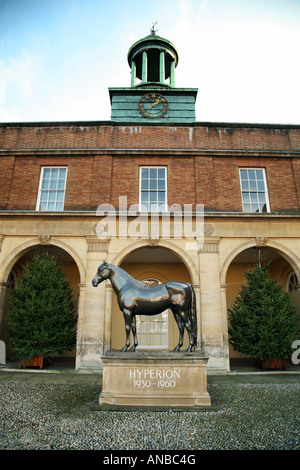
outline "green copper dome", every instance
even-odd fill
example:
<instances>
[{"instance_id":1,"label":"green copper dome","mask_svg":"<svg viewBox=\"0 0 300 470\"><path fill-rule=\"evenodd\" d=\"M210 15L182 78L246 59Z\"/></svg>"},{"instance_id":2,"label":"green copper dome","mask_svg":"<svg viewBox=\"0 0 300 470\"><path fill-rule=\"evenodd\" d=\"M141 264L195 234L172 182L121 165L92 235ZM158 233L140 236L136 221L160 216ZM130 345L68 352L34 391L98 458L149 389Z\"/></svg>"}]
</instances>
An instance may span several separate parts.
<instances>
[{"instance_id":1,"label":"green copper dome","mask_svg":"<svg viewBox=\"0 0 300 470\"><path fill-rule=\"evenodd\" d=\"M132 86L136 86L135 80L136 78L141 80L143 84L148 83L156 83L160 85L166 86L165 80L170 79L170 84L167 86L174 86L174 70L178 63L178 53L174 45L170 41L155 34L154 29L151 34L133 44L128 53L128 62L134 77L132 80Z\"/></svg>"},{"instance_id":2,"label":"green copper dome","mask_svg":"<svg viewBox=\"0 0 300 470\"><path fill-rule=\"evenodd\" d=\"M195 105L197 93L197 88L175 88L175 69L178 63L178 54L174 45L168 40L157 35L153 25L151 34L134 43L128 51L128 62L131 69L131 86L124 88L109 88L111 104L111 121L143 125L163 124L190 123L195 122Z\"/></svg>"}]
</instances>

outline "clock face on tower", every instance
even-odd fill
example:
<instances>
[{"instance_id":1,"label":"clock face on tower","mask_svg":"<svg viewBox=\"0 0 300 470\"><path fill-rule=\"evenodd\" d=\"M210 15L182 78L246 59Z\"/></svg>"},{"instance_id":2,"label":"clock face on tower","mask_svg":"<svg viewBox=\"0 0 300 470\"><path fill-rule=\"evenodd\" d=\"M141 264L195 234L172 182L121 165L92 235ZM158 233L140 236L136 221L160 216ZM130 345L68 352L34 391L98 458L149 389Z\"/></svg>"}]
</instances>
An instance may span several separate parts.
<instances>
[{"instance_id":1,"label":"clock face on tower","mask_svg":"<svg viewBox=\"0 0 300 470\"><path fill-rule=\"evenodd\" d=\"M164 116L168 111L169 107L169 103L167 99L162 95L154 92L150 92L141 97L138 103L138 109L141 115L146 118L159 118Z\"/></svg>"}]
</instances>

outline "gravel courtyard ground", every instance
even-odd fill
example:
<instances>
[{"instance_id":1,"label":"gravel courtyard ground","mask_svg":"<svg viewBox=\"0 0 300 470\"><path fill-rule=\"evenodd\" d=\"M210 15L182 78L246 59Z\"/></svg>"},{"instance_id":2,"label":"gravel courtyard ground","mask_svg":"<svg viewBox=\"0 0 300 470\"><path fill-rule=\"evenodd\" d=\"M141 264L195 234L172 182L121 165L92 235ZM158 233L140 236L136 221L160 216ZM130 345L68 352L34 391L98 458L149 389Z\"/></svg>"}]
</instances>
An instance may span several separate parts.
<instances>
[{"instance_id":1,"label":"gravel courtyard ground","mask_svg":"<svg viewBox=\"0 0 300 470\"><path fill-rule=\"evenodd\" d=\"M34 374L0 374L0 450L7 450L192 450L260 450L300 450L300 375L285 376L285 380L281 379L282 375L269 376L273 380L267 380L244 377L238 380L226 380L209 378L208 390L211 396L213 407L211 411L125 411L100 411L96 409L101 386L101 380L94 380L93 376L78 375L75 379L62 380L63 375L40 374L38 380L30 380Z\"/></svg>"}]
</instances>

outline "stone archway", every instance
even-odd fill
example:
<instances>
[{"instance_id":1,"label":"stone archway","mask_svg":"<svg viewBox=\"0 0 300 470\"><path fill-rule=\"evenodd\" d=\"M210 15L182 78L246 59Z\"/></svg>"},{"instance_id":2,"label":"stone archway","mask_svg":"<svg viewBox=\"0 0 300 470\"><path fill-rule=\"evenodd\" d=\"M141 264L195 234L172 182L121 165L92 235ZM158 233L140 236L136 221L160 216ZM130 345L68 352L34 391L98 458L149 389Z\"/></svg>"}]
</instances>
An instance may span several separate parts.
<instances>
[{"instance_id":1,"label":"stone archway","mask_svg":"<svg viewBox=\"0 0 300 470\"><path fill-rule=\"evenodd\" d=\"M193 260L187 253L187 252L177 245L168 241L164 240L140 240L132 244L131 244L125 248L115 256L109 259L108 261L115 265L120 266L123 261L132 253L142 248L151 248L156 249L160 248L174 254L186 267L189 273L192 284L198 286L199 282L199 274L198 269Z\"/></svg>"},{"instance_id":2,"label":"stone archway","mask_svg":"<svg viewBox=\"0 0 300 470\"><path fill-rule=\"evenodd\" d=\"M79 299L81 280L85 274L81 265L79 268L77 263L68 251L58 246L60 244L38 244L34 239L17 247L10 252L2 264L1 267L2 284L0 318L0 338L5 337L7 313L10 293L13 284L17 281L18 277L22 272L24 264L29 261L39 252L46 252L56 257L63 269L66 275L66 277L70 282L78 312ZM74 358L76 354L75 348L73 352L67 354L69 358ZM7 358L10 359L10 352L8 348L7 353L8 353ZM12 283L12 272L13 274L14 283Z\"/></svg>"},{"instance_id":3,"label":"stone archway","mask_svg":"<svg viewBox=\"0 0 300 470\"><path fill-rule=\"evenodd\" d=\"M41 246L48 247L55 247L59 248L69 254L74 261L78 269L80 277L80 283L84 284L85 282L86 275L84 266L80 258L74 249L65 243L59 240L52 237L48 238L39 237L39 239L32 239L25 242L15 247L6 257L1 264L0 269L0 281L7 279L13 267L20 257L24 255L28 252Z\"/></svg>"},{"instance_id":4,"label":"stone archway","mask_svg":"<svg viewBox=\"0 0 300 470\"><path fill-rule=\"evenodd\" d=\"M260 257L268 262L270 267L270 276L276 278L286 292L287 281L292 271L297 276L299 272L299 262L296 255L286 248L279 244L274 242L274 243L262 246L252 243L248 245L244 244L233 251L228 257L221 271L221 278L223 282L223 286L226 286L226 311L234 300L240 289L242 283L245 282L245 270L254 265L258 258L258 252L260 253ZM300 291L293 293L293 301L300 316ZM239 354L233 350L229 344L229 356L231 359L240 358Z\"/></svg>"},{"instance_id":5,"label":"stone archway","mask_svg":"<svg viewBox=\"0 0 300 470\"><path fill-rule=\"evenodd\" d=\"M270 249L274 251L288 262L299 279L300 277L300 258L287 247L277 242L270 240L265 241L260 244L260 241L248 240L248 241L238 246L233 250L229 254L226 258L221 268L220 275L220 284L222 285L226 284L226 280L227 274L229 267L235 258L248 249L252 248L257 250L260 249L263 251L267 249Z\"/></svg>"},{"instance_id":6,"label":"stone archway","mask_svg":"<svg viewBox=\"0 0 300 470\"><path fill-rule=\"evenodd\" d=\"M131 249L127 249L117 256L112 263L120 266L134 278L143 281L150 278L162 282L173 280L183 281L193 283L191 277L191 266L186 266L181 257L174 251L159 244L150 245L145 243L132 244ZM112 349L121 349L125 341L125 334L123 317L118 307L115 295L113 295L112 302L111 327L111 338L110 343ZM171 312L168 316L168 340L166 345L161 347L161 349L173 349L178 342L178 329ZM189 343L185 342L182 349L187 347ZM160 349L158 344L156 348ZM187 341L186 334L185 341Z\"/></svg>"}]
</instances>

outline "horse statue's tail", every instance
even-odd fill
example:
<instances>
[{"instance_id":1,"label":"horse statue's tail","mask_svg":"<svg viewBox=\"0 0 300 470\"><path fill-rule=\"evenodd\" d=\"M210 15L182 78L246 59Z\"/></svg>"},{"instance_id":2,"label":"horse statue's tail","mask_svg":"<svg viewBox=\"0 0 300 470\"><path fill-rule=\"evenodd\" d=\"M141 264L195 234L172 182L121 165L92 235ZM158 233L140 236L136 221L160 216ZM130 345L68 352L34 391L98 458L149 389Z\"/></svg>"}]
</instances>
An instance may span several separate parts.
<instances>
[{"instance_id":1,"label":"horse statue's tail","mask_svg":"<svg viewBox=\"0 0 300 470\"><path fill-rule=\"evenodd\" d=\"M193 334L194 340L194 345L196 349L197 343L197 320L196 301L195 292L193 287L191 284L190 287L192 296L190 306L190 316L192 327Z\"/></svg>"}]
</instances>

